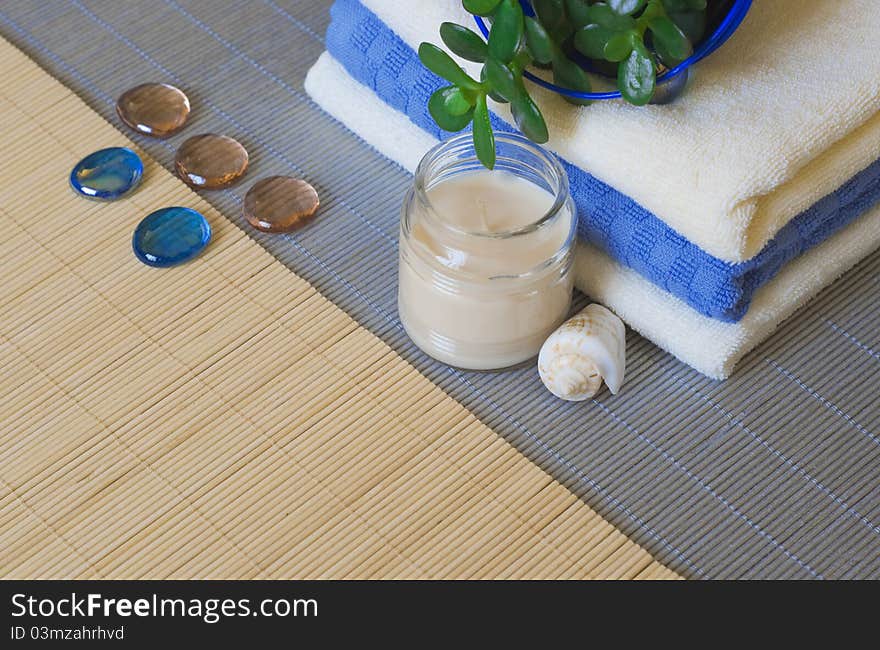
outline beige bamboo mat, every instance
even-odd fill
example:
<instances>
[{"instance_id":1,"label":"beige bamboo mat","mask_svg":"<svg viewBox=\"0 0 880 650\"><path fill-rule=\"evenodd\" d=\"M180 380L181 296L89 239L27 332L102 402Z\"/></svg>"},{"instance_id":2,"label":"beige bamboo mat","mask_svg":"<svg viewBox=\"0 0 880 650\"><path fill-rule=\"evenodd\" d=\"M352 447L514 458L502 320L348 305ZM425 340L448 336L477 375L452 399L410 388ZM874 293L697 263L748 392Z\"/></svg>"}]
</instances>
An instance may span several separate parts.
<instances>
[{"instance_id":1,"label":"beige bamboo mat","mask_svg":"<svg viewBox=\"0 0 880 650\"><path fill-rule=\"evenodd\" d=\"M69 170L80 157L98 148L132 143L15 48L0 41L0 227L0 575L9 578L377 578L487 578L676 577L331 303L279 263L192 191L142 153L147 171L140 189L129 199L104 205L76 197L66 184ZM215 237L202 257L180 268L154 269L138 263L130 250L132 229L147 212L169 205L191 206L207 215Z\"/></svg>"}]
</instances>

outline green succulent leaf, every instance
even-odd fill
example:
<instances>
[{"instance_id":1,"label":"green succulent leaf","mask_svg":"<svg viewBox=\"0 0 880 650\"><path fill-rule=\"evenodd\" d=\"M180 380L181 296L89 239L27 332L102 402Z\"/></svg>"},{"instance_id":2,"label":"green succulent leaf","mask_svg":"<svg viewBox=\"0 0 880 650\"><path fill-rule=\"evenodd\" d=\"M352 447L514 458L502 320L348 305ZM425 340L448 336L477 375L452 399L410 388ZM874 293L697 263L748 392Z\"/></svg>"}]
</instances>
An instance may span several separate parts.
<instances>
[{"instance_id":1,"label":"green succulent leaf","mask_svg":"<svg viewBox=\"0 0 880 650\"><path fill-rule=\"evenodd\" d=\"M576 49L586 56L592 59L603 59L605 56L605 47L608 41L617 33L597 24L589 24L576 32L573 41Z\"/></svg>"},{"instance_id":2,"label":"green succulent leaf","mask_svg":"<svg viewBox=\"0 0 880 650\"><path fill-rule=\"evenodd\" d=\"M620 65L618 69L618 86L623 97L632 104L642 106L648 103L653 95L656 82L656 74L654 61L650 53L641 40L637 40L633 45L631 53Z\"/></svg>"},{"instance_id":3,"label":"green succulent leaf","mask_svg":"<svg viewBox=\"0 0 880 650\"><path fill-rule=\"evenodd\" d=\"M531 140L539 144L546 143L549 138L547 126L540 110L528 94L524 87L520 87L520 93L511 101L511 109L515 122L522 133Z\"/></svg>"},{"instance_id":4,"label":"green succulent leaf","mask_svg":"<svg viewBox=\"0 0 880 650\"><path fill-rule=\"evenodd\" d=\"M484 166L489 169L494 169L496 159L495 140L489 117L486 95L480 94L477 98L473 116L473 134L472 134L474 146L477 157Z\"/></svg>"},{"instance_id":5,"label":"green succulent leaf","mask_svg":"<svg viewBox=\"0 0 880 650\"><path fill-rule=\"evenodd\" d=\"M486 79L491 86L494 92L501 96L504 100L509 102L513 100L518 93L518 89L516 79L512 70L505 64L498 61L493 58L489 58L485 65Z\"/></svg>"},{"instance_id":6,"label":"green succulent leaf","mask_svg":"<svg viewBox=\"0 0 880 650\"><path fill-rule=\"evenodd\" d=\"M441 39L452 52L467 60L479 63L484 62L487 56L488 47L485 41L473 31L460 25L449 22L443 22L440 28Z\"/></svg>"},{"instance_id":7,"label":"green succulent leaf","mask_svg":"<svg viewBox=\"0 0 880 650\"><path fill-rule=\"evenodd\" d=\"M507 100L496 91L493 89L491 82L488 81L486 66L484 65L481 72L481 81L486 89L488 96L497 102L503 103L507 103Z\"/></svg>"},{"instance_id":8,"label":"green succulent leaf","mask_svg":"<svg viewBox=\"0 0 880 650\"><path fill-rule=\"evenodd\" d=\"M633 50L633 41L639 38L637 32L622 32L613 35L606 43L603 51L603 55L606 60L613 62L619 62L627 59Z\"/></svg>"},{"instance_id":9,"label":"green succulent leaf","mask_svg":"<svg viewBox=\"0 0 880 650\"><path fill-rule=\"evenodd\" d=\"M643 9L648 0L608 0L608 4L611 9L621 15L632 15Z\"/></svg>"},{"instance_id":10,"label":"green succulent leaf","mask_svg":"<svg viewBox=\"0 0 880 650\"><path fill-rule=\"evenodd\" d=\"M702 11L685 11L683 12L670 12L669 17L682 31L688 38L691 43L697 43L702 40L706 30L706 13Z\"/></svg>"},{"instance_id":11,"label":"green succulent leaf","mask_svg":"<svg viewBox=\"0 0 880 650\"><path fill-rule=\"evenodd\" d=\"M523 39L517 52L510 64L510 68L520 71L524 70L534 62L534 60L529 49L526 45L525 39Z\"/></svg>"},{"instance_id":12,"label":"green succulent leaf","mask_svg":"<svg viewBox=\"0 0 880 650\"><path fill-rule=\"evenodd\" d=\"M599 3L590 6L590 22L594 23L613 31L621 31L634 29L636 26L636 22L634 18L628 15L622 15L614 11L608 4L603 3Z\"/></svg>"},{"instance_id":13,"label":"green succulent leaf","mask_svg":"<svg viewBox=\"0 0 880 650\"><path fill-rule=\"evenodd\" d=\"M691 44L687 37L677 25L669 17L661 16L652 19L649 23L649 27L653 35L654 43L658 50L662 49L663 58L675 63L681 62L689 56L692 52Z\"/></svg>"},{"instance_id":14,"label":"green succulent leaf","mask_svg":"<svg viewBox=\"0 0 880 650\"><path fill-rule=\"evenodd\" d=\"M553 75L555 83L565 88L576 91L586 93L592 90L590 79L586 72L579 66L560 53L554 60L553 67ZM575 98L563 95L563 98L568 102L577 105L589 105L590 100Z\"/></svg>"},{"instance_id":15,"label":"green succulent leaf","mask_svg":"<svg viewBox=\"0 0 880 650\"><path fill-rule=\"evenodd\" d=\"M444 89L443 98L446 109L453 115L463 115L473 108L475 100L475 96L470 96L466 93L456 86L449 86Z\"/></svg>"},{"instance_id":16,"label":"green succulent leaf","mask_svg":"<svg viewBox=\"0 0 880 650\"><path fill-rule=\"evenodd\" d=\"M653 18L659 16L665 16L666 12L660 0L649 0L649 1L644 10L639 17L638 22L641 26L646 26L647 22Z\"/></svg>"},{"instance_id":17,"label":"green succulent leaf","mask_svg":"<svg viewBox=\"0 0 880 650\"><path fill-rule=\"evenodd\" d=\"M491 15L496 8L500 4L501 0L462 0L462 4L465 10L474 15L487 16Z\"/></svg>"},{"instance_id":18,"label":"green succulent leaf","mask_svg":"<svg viewBox=\"0 0 880 650\"><path fill-rule=\"evenodd\" d=\"M502 0L495 13L489 36L488 45L489 55L499 61L508 62L512 60L517 53L524 31L524 25L522 7L517 0Z\"/></svg>"},{"instance_id":19,"label":"green succulent leaf","mask_svg":"<svg viewBox=\"0 0 880 650\"><path fill-rule=\"evenodd\" d=\"M668 12L699 11L705 11L707 7L707 0L662 0L663 7Z\"/></svg>"},{"instance_id":20,"label":"green succulent leaf","mask_svg":"<svg viewBox=\"0 0 880 650\"><path fill-rule=\"evenodd\" d=\"M569 19L577 29L586 26L591 22L590 15L590 7L587 0L566 0L565 5Z\"/></svg>"},{"instance_id":21,"label":"green succulent leaf","mask_svg":"<svg viewBox=\"0 0 880 650\"><path fill-rule=\"evenodd\" d=\"M564 0L532 0L532 6L539 21L551 36L557 43L561 43L567 39L571 34L574 28L566 19L566 8Z\"/></svg>"},{"instance_id":22,"label":"green succulent leaf","mask_svg":"<svg viewBox=\"0 0 880 650\"><path fill-rule=\"evenodd\" d=\"M428 108L431 115L440 128L446 131L455 132L461 131L473 120L474 108L460 95L461 91L455 85L439 89L432 94L428 103Z\"/></svg>"},{"instance_id":23,"label":"green succulent leaf","mask_svg":"<svg viewBox=\"0 0 880 650\"><path fill-rule=\"evenodd\" d=\"M531 54L535 61L542 64L547 64L552 62L555 46L550 36L544 28L538 21L531 17L525 17L525 27L526 43Z\"/></svg>"},{"instance_id":24,"label":"green succulent leaf","mask_svg":"<svg viewBox=\"0 0 880 650\"><path fill-rule=\"evenodd\" d=\"M470 90L478 90L480 87L478 83L467 75L457 63L445 52L431 43L423 42L418 49L419 58L426 67L437 75L462 88Z\"/></svg>"},{"instance_id":25,"label":"green succulent leaf","mask_svg":"<svg viewBox=\"0 0 880 650\"><path fill-rule=\"evenodd\" d=\"M672 56L666 49L662 43L654 38L651 44L651 48L653 51L659 64L667 68L675 68L681 61Z\"/></svg>"}]
</instances>

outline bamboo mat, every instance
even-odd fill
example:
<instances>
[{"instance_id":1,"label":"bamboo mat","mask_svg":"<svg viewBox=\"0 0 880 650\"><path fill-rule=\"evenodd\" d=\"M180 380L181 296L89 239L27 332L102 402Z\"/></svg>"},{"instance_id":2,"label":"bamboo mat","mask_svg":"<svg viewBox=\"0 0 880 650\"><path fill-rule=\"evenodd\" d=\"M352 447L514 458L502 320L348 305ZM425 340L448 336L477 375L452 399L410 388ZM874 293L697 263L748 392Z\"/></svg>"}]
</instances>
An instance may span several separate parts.
<instances>
[{"instance_id":1,"label":"bamboo mat","mask_svg":"<svg viewBox=\"0 0 880 650\"><path fill-rule=\"evenodd\" d=\"M77 198L66 184L69 170L80 157L99 148L132 143L5 40L0 45L0 188L0 463L0 575L7 578L436 578L676 577L373 336L275 259L148 156L142 186L128 199L105 205ZM168 205L192 206L208 217L215 235L205 254L189 265L156 270L138 263L131 252L131 230L149 211Z\"/></svg>"}]
</instances>

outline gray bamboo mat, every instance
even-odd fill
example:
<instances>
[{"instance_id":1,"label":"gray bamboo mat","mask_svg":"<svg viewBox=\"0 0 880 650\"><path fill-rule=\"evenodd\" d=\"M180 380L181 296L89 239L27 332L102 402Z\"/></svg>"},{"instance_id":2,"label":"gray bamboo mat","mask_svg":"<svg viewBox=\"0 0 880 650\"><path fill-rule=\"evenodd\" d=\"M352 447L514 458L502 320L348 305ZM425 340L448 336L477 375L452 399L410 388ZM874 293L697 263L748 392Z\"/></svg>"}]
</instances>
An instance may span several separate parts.
<instances>
[{"instance_id":1,"label":"gray bamboo mat","mask_svg":"<svg viewBox=\"0 0 880 650\"><path fill-rule=\"evenodd\" d=\"M320 220L293 237L268 237L247 231L276 257L389 344L493 428L667 565L688 577L879 578L880 574L880 334L877 327L880 292L880 254L874 254L784 325L772 339L745 360L732 380L719 384L700 376L631 332L628 337L628 378L625 392L615 398L604 392L592 403L573 405L554 401L541 387L533 368L502 374L462 373L431 362L410 345L396 319L396 242L399 204L410 177L357 140L312 104L301 89L305 73L322 51L328 0L186 1L182 0L33 2L0 0L0 31L114 123L114 98L129 86L155 79L183 86L195 106L189 127L166 142L132 136L164 165L171 167L175 147L192 134L213 131L239 138L252 154L249 180L230 190L205 194L207 199L240 225L241 196L256 178L275 173L299 174L311 181L324 199Z\"/></svg>"}]
</instances>

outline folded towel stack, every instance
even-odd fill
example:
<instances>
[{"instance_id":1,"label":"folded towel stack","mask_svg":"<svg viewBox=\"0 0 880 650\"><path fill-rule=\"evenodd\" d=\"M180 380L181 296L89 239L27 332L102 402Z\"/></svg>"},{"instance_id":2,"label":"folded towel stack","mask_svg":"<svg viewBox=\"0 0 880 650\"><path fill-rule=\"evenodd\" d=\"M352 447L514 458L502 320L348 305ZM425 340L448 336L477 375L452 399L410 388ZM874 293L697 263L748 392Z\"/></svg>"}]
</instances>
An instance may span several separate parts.
<instances>
[{"instance_id":1,"label":"folded towel stack","mask_svg":"<svg viewBox=\"0 0 880 650\"><path fill-rule=\"evenodd\" d=\"M682 100L670 106L636 109L621 102L605 102L579 109L540 89L534 91L551 128L551 147L566 164L579 210L582 245L578 261L578 287L616 311L636 330L710 377L727 377L736 361L808 299L880 244L880 209L872 209L880 195L880 64L870 56L871 36L880 30L880 20L866 0L757 2L733 40L698 67L699 80ZM422 67L414 50L422 40L437 42L437 27L446 19L466 24L468 17L457 0L423 0L415 9L411 0L336 0L327 39L328 51L309 74L305 89L324 108L384 154L412 171L423 153L444 136L427 113L427 97L444 82ZM505 105L492 105L497 130L510 130L512 121Z\"/></svg>"}]
</instances>

